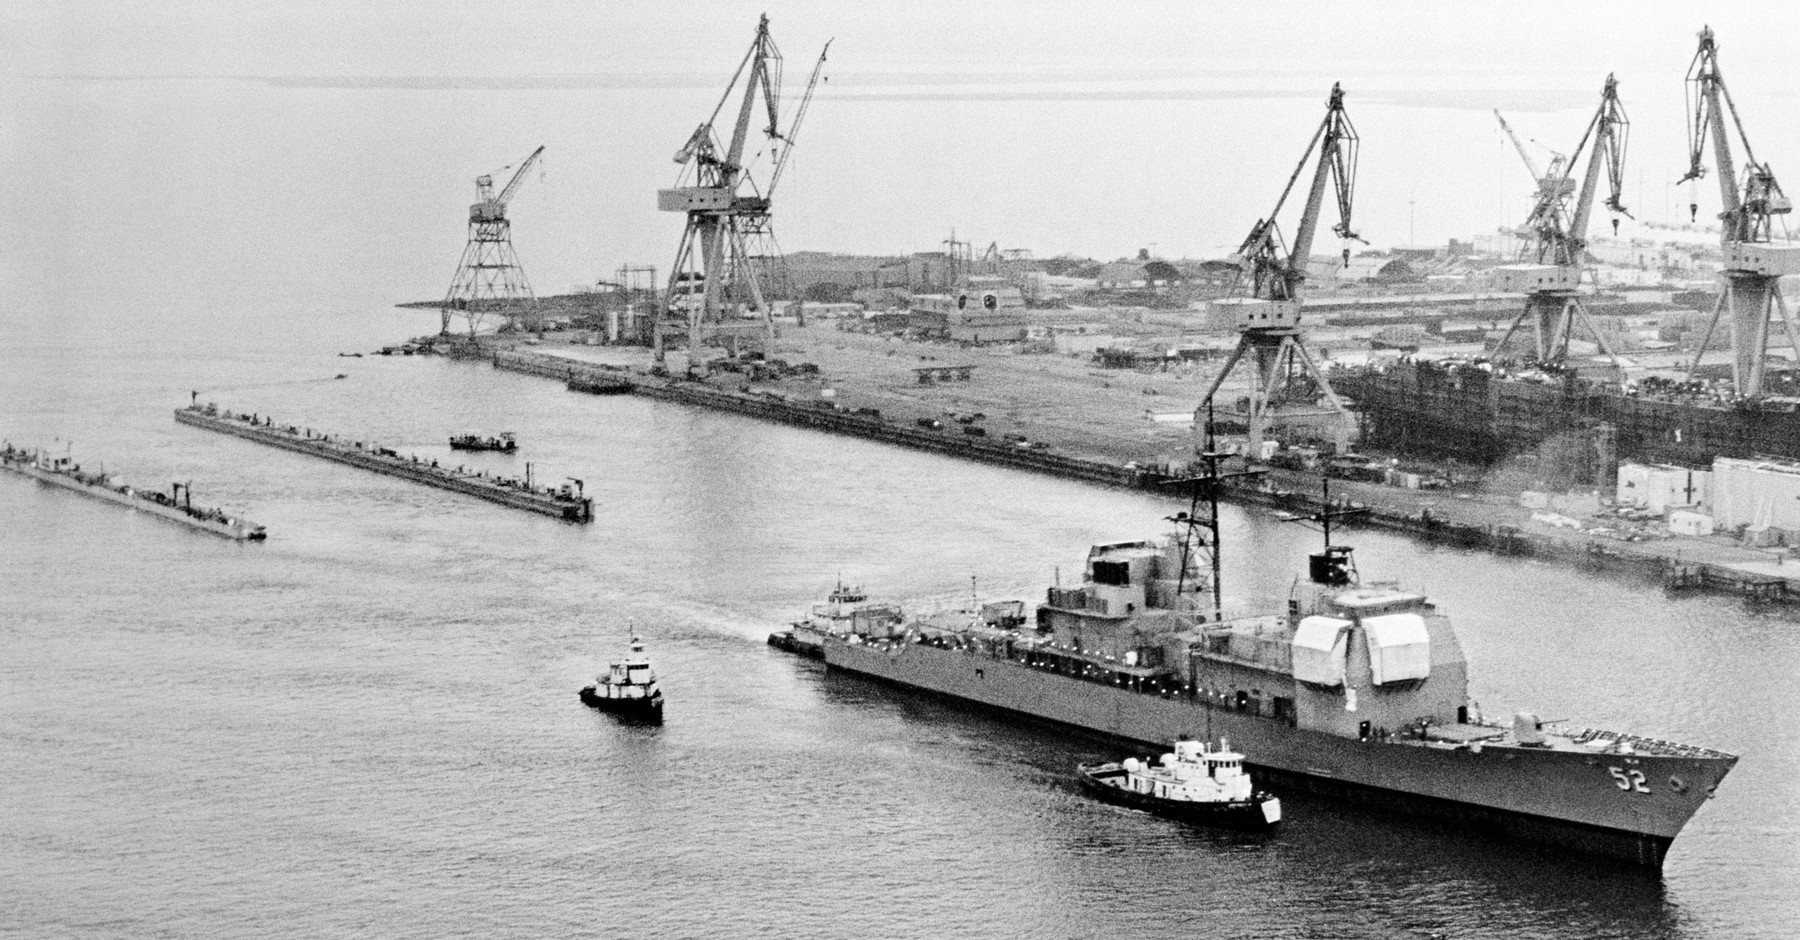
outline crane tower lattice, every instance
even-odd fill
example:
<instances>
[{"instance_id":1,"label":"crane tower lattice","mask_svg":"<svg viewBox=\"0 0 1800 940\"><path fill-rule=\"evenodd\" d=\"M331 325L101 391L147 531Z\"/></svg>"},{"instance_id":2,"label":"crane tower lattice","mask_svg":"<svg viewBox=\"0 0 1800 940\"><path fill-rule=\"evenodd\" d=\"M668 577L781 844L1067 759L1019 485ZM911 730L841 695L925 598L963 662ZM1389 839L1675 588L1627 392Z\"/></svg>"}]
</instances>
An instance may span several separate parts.
<instances>
[{"instance_id":1,"label":"crane tower lattice","mask_svg":"<svg viewBox=\"0 0 1800 940\"><path fill-rule=\"evenodd\" d=\"M469 239L441 308L441 335L449 335L451 320L456 316L466 317L470 337L474 337L487 317L500 317L511 329L526 325L536 328L536 300L512 244L506 208L545 148L541 145L528 156L497 196L492 175L484 174L476 179L477 201L469 208Z\"/></svg>"}]
</instances>

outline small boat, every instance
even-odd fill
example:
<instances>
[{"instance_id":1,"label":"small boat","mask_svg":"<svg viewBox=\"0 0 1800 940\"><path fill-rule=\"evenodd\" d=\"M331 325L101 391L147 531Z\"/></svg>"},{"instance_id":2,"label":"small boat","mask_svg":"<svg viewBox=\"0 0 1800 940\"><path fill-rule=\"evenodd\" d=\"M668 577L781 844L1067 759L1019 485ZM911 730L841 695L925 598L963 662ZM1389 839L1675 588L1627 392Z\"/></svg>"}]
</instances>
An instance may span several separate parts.
<instances>
[{"instance_id":1,"label":"small boat","mask_svg":"<svg viewBox=\"0 0 1800 940\"><path fill-rule=\"evenodd\" d=\"M1158 762L1127 757L1123 762L1079 765L1080 781L1097 796L1109 802L1203 824L1240 829L1267 829L1281 821L1280 799L1257 789L1243 766L1244 755L1230 750L1226 741L1216 750L1208 743L1186 739L1175 741L1173 752L1163 754Z\"/></svg>"},{"instance_id":2,"label":"small boat","mask_svg":"<svg viewBox=\"0 0 1800 940\"><path fill-rule=\"evenodd\" d=\"M466 434L453 436L448 440L452 450L480 451L492 451L511 454L517 450L517 442L512 432L503 432L497 437L481 437L475 434Z\"/></svg>"},{"instance_id":3,"label":"small boat","mask_svg":"<svg viewBox=\"0 0 1800 940\"><path fill-rule=\"evenodd\" d=\"M852 634L885 634L898 632L904 620L900 607L888 604L870 603L862 588L847 586L840 579L824 603L813 605L807 619L793 622L788 630L772 633L768 638L768 644L784 651L811 658L823 659L822 645L825 638L831 636L843 637Z\"/></svg>"},{"instance_id":4,"label":"small boat","mask_svg":"<svg viewBox=\"0 0 1800 940\"><path fill-rule=\"evenodd\" d=\"M622 660L611 663L608 671L598 676L595 684L581 688L579 696L583 704L630 719L656 724L662 724L663 697L640 637L634 634L631 639L629 654Z\"/></svg>"}]
</instances>

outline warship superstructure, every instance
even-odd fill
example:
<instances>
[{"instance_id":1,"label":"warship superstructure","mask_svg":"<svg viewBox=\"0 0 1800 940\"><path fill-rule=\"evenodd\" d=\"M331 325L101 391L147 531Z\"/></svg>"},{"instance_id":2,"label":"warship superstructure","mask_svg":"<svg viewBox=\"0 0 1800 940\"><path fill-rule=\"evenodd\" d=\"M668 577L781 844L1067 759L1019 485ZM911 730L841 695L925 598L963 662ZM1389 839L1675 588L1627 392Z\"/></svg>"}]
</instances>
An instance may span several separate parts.
<instances>
[{"instance_id":1,"label":"warship superstructure","mask_svg":"<svg viewBox=\"0 0 1800 940\"><path fill-rule=\"evenodd\" d=\"M1191 530L1165 540L1122 542L1092 547L1080 587L1051 587L1031 623L990 618L943 628L915 622L824 638L827 667L1094 732L1139 745L1213 734L1229 736L1270 782L1289 788L1338 795L1393 811L1449 819L1481 831L1660 866L1673 839L1737 761L1736 756L1705 748L1542 720L1523 712L1497 723L1472 712L1467 696L1467 667L1450 620L1426 597L1392 584L1360 583L1348 547L1330 546L1310 558L1309 578L1297 585L1285 608L1257 616L1220 616L1187 543Z\"/></svg>"}]
</instances>

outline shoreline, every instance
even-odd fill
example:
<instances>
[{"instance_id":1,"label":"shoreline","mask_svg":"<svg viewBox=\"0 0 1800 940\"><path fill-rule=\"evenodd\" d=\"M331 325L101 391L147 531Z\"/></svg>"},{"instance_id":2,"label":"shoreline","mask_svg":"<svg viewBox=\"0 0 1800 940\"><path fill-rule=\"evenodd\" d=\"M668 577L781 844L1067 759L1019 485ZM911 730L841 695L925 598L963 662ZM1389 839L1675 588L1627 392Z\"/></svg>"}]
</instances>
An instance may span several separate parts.
<instances>
[{"instance_id":1,"label":"shoreline","mask_svg":"<svg viewBox=\"0 0 1800 940\"><path fill-rule=\"evenodd\" d=\"M865 342L880 350L888 368L859 370L841 363L824 363L823 375L765 380L730 374L700 380L650 375L642 349L554 344L486 350L482 356L495 368L560 380L573 389L595 393L624 392L1097 484L1177 495L1168 482L1178 477L1155 452L1184 452L1190 432L1183 428L1175 435L1155 426L1154 452L1118 429L1119 398L1163 396L1161 389L1184 377L1099 374L1061 361L1035 392L1082 372L1090 380L1037 399L1037 408L1019 407L1020 388L996 389L1009 375L984 386L981 373L1004 358L988 351L909 345L906 352L922 349L943 352L900 359L899 350ZM1800 603L1800 565L1714 537L1622 538L1544 524L1513 497L1412 489L1333 479L1331 507L1367 510L1345 524L1402 533L1431 542L1656 579L1664 588L1737 594L1753 601ZM1289 513L1320 512L1322 472L1271 468L1261 486L1226 486L1224 500ZM955 368L967 363L977 378L938 386L908 383L915 362ZM823 332L785 327L776 353L811 358L825 343L797 344L795 333ZM1114 414L1110 434L1097 433L1104 410ZM967 407L999 401L1000 406L985 414Z\"/></svg>"}]
</instances>

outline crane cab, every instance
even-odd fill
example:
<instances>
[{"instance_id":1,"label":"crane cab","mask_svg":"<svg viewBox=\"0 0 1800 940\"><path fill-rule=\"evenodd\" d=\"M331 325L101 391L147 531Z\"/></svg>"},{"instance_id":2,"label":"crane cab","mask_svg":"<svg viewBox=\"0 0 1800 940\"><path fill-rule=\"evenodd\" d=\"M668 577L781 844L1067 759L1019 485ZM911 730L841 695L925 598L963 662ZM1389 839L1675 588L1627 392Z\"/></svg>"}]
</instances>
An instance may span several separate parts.
<instances>
[{"instance_id":1,"label":"crane cab","mask_svg":"<svg viewBox=\"0 0 1800 940\"><path fill-rule=\"evenodd\" d=\"M1237 330L1293 328L1299 324L1301 310L1300 305L1293 301L1281 301L1257 298L1225 298L1211 302L1211 310L1215 312L1216 322L1228 315Z\"/></svg>"},{"instance_id":2,"label":"crane cab","mask_svg":"<svg viewBox=\"0 0 1800 940\"><path fill-rule=\"evenodd\" d=\"M1800 274L1800 245L1776 244L1757 242L1728 242L1723 245L1723 265L1725 270L1735 272L1741 271L1763 276L1773 277Z\"/></svg>"},{"instance_id":3,"label":"crane cab","mask_svg":"<svg viewBox=\"0 0 1800 940\"><path fill-rule=\"evenodd\" d=\"M731 210L734 202L734 192L726 187L691 186L658 190L658 209L662 211L683 212L699 211L706 212L721 212Z\"/></svg>"},{"instance_id":4,"label":"crane cab","mask_svg":"<svg viewBox=\"0 0 1800 940\"><path fill-rule=\"evenodd\" d=\"M1504 292L1533 293L1552 291L1576 291L1581 275L1581 267L1572 265L1566 267L1548 264L1521 264L1503 265L1494 269L1497 289Z\"/></svg>"}]
</instances>

